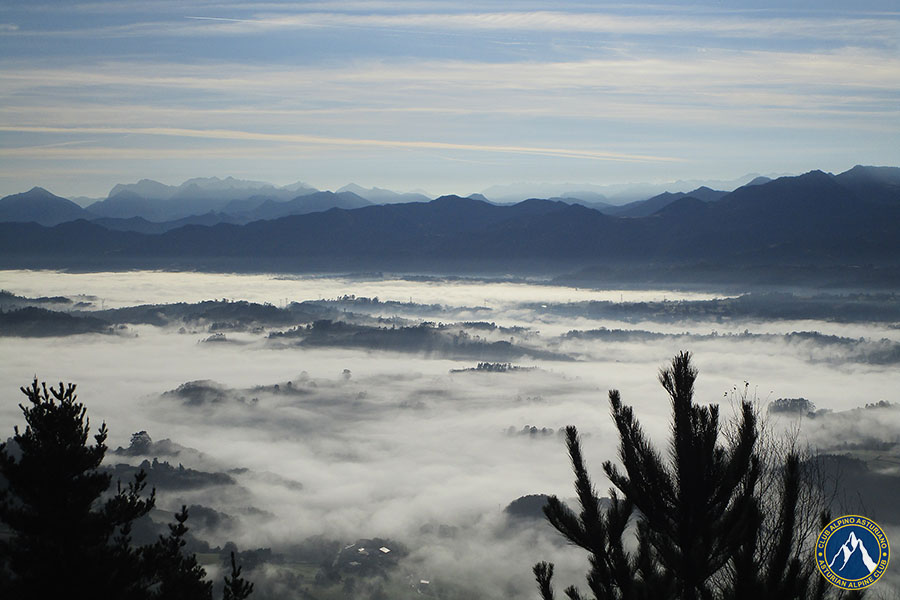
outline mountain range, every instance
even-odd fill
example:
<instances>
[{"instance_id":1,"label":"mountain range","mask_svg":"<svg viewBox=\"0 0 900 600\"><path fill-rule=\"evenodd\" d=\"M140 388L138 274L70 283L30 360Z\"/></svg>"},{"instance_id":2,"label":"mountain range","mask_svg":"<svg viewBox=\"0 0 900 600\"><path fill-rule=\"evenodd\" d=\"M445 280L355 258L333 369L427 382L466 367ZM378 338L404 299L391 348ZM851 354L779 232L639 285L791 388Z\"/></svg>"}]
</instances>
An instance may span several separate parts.
<instances>
[{"instance_id":1,"label":"mountain range","mask_svg":"<svg viewBox=\"0 0 900 600\"><path fill-rule=\"evenodd\" d=\"M427 202L432 198L422 192L400 193L376 187L367 188L351 183L333 192L322 192L302 182L280 187L264 182L227 178L208 177L189 179L177 187L148 179L128 184L115 184L105 199L78 197L64 199L40 188L0 199L0 222L35 222L45 225L53 225L81 218L93 221L109 229L147 233L159 233L190 224L213 225L219 223L243 224L261 219L271 219L337 208L357 208L369 204ZM494 189L501 194L500 199L476 193L467 197L502 204L512 204L522 200L540 197L597 209L606 214L625 216L646 216L687 194L710 202L727 193L704 186L685 192L687 182L671 182L672 189L651 197L643 192L660 189L660 184L630 184L603 187L617 199L610 201L604 196L583 186L538 184L533 194L524 193L521 185ZM555 195L541 195L542 191L560 192ZM754 175L748 175L738 181L749 181ZM629 202L622 199L638 198Z\"/></svg>"},{"instance_id":2,"label":"mountain range","mask_svg":"<svg viewBox=\"0 0 900 600\"><path fill-rule=\"evenodd\" d=\"M116 184L105 198L72 197L67 203L42 188L0 199L0 222L35 222L52 225L81 218L94 221L108 228L146 233L158 233L189 224L243 223L335 208L356 208L368 204L427 202L433 198L422 192L400 193L376 187L367 188L351 183L333 192L323 192L303 182L280 187L264 182L227 178L208 177L190 179L175 187L148 179L128 184ZM679 181L668 184L627 184L603 187L613 200L592 190L590 186L537 184L530 194L525 184L491 188L500 196L472 194L468 197L500 204L513 204L525 199L544 198L583 205L606 213L627 216L646 216L686 193L708 201L702 192L706 187L686 192L688 182ZM737 182L723 182L729 190L737 187ZM738 181L748 182L754 175L748 175ZM713 192L722 196L727 192Z\"/></svg>"},{"instance_id":3,"label":"mountain range","mask_svg":"<svg viewBox=\"0 0 900 600\"><path fill-rule=\"evenodd\" d=\"M39 210L32 223L0 223L0 266L79 266L92 265L177 266L231 268L339 269L353 267L390 269L421 268L447 263L493 265L498 269L548 265L585 270L605 265L713 265L720 269L752 265L843 265L852 269L864 265L897 265L900 254L900 168L858 166L837 176L816 170L799 176L757 181L728 193L701 186L689 192L665 193L623 206L597 209L561 200L531 199L511 205L495 205L480 197L445 196L437 199L376 205L352 191L303 193L290 200L263 199L259 204L240 204L241 212L211 212L157 224L143 218L86 217L91 211L39 188L0 200L0 215L21 214L29 198ZM230 196L225 205L240 200ZM121 189L115 197L133 190ZM147 183L141 193L151 193Z\"/></svg>"},{"instance_id":4,"label":"mountain range","mask_svg":"<svg viewBox=\"0 0 900 600\"><path fill-rule=\"evenodd\" d=\"M495 185L482 192L485 196L498 203L512 203L533 197L571 199L577 200L584 204L617 206L647 199L665 192L685 192L702 187L717 189L732 190L759 180L766 180L789 174L764 176L753 172L732 180L682 180L658 183L641 182L601 185L589 184L520 183L505 185Z\"/></svg>"}]
</instances>

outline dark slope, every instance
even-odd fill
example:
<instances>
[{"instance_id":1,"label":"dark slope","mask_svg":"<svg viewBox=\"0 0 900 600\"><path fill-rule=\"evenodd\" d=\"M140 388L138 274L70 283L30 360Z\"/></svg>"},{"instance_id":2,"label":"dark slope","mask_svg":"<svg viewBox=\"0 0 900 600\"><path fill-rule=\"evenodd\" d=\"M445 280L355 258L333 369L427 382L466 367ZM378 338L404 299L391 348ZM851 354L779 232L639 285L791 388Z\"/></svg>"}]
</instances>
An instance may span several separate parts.
<instances>
[{"instance_id":1,"label":"dark slope","mask_svg":"<svg viewBox=\"0 0 900 600\"><path fill-rule=\"evenodd\" d=\"M884 203L896 205L900 204L900 168L894 167L875 167L858 165L847 171L835 176L835 180L843 186L853 192L859 199L870 202Z\"/></svg>"},{"instance_id":2,"label":"dark slope","mask_svg":"<svg viewBox=\"0 0 900 600\"><path fill-rule=\"evenodd\" d=\"M0 221L7 222L34 222L42 225L51 226L65 222L88 217L89 213L73 202L64 198L57 196L40 187L35 187L27 192L11 195L0 199Z\"/></svg>"},{"instance_id":3,"label":"dark slope","mask_svg":"<svg viewBox=\"0 0 900 600\"><path fill-rule=\"evenodd\" d=\"M850 190L840 184L835 177L818 170L796 177L783 177L764 184L739 188L718 202L709 206L704 215L691 215L681 227L700 227L724 243L727 239L734 249L748 255L774 258L791 256L797 259L843 258L848 259L877 256L890 257L891 248L896 249L900 223L900 211L895 207L878 206L859 198Z\"/></svg>"},{"instance_id":4,"label":"dark slope","mask_svg":"<svg viewBox=\"0 0 900 600\"><path fill-rule=\"evenodd\" d=\"M147 234L159 234L189 225L212 226L221 223L241 224L246 221L221 212L210 212L202 215L195 215L171 221L155 222L149 221L141 217L121 218L111 218L107 217L90 219L92 223L113 231L126 231Z\"/></svg>"},{"instance_id":5,"label":"dark slope","mask_svg":"<svg viewBox=\"0 0 900 600\"><path fill-rule=\"evenodd\" d=\"M366 207L354 210L333 209L328 211L287 217L271 221L256 221L241 227L222 225L210 228L186 227L160 236L162 243L156 250L166 254L205 254L211 250L231 256L245 256L249 253L262 256L320 256L367 257L430 256L441 258L446 252L451 256L469 255L463 250L460 254L460 234L480 231L482 236L489 236L491 228L504 221L530 215L540 215L563 208L566 204L543 201L524 202L513 207L501 207L474 200L450 196L427 203L398 204Z\"/></svg>"}]
</instances>

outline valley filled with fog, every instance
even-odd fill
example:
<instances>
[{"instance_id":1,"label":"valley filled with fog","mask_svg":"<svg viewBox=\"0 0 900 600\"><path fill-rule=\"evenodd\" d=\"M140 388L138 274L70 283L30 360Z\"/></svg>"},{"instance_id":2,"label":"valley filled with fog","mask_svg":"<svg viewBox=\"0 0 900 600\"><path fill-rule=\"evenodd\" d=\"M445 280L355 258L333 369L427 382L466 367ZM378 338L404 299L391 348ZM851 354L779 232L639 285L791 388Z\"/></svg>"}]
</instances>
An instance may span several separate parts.
<instances>
[{"instance_id":1,"label":"valley filled with fog","mask_svg":"<svg viewBox=\"0 0 900 600\"><path fill-rule=\"evenodd\" d=\"M571 472L560 430L574 423L583 435L587 462L601 491L609 487L599 465L616 457L618 437L608 411L607 392L617 388L662 450L669 431L670 404L655 376L679 350L691 350L700 373L695 399L720 404L726 417L744 394L756 400L776 432L794 432L799 444L842 457L847 509L864 510L898 540L900 515L889 501L900 488L900 412L896 372L900 361L900 298L890 293L762 292L592 289L565 287L542 281L427 277L230 275L170 272L80 273L0 270L0 383L0 434L5 440L22 421L18 387L38 380L75 382L95 429L104 421L110 429L106 463L125 479L146 459L158 497L154 521L165 524L183 504L193 507L188 524L210 575L220 578L213 555L231 541L237 546L260 597L336 597L357 585L359 597L526 597L533 594L532 565L542 559L556 562L558 582L582 583L588 557L564 542L527 502L511 503L532 493L573 497ZM799 410L768 410L780 400L803 398Z\"/></svg>"}]
</instances>

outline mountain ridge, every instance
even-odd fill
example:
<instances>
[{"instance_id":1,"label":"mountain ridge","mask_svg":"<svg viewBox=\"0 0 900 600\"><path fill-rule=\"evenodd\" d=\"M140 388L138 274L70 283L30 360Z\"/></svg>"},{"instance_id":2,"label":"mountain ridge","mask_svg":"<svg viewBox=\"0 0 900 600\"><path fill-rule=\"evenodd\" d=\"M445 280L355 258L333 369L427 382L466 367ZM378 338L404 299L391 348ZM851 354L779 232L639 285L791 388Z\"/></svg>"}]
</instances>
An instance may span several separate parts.
<instances>
[{"instance_id":1,"label":"mountain ridge","mask_svg":"<svg viewBox=\"0 0 900 600\"><path fill-rule=\"evenodd\" d=\"M532 199L512 205L496 205L476 197L442 196L432 201L327 208L342 196L328 191L294 199L300 204L319 196L324 203L306 214L251 216L236 220L212 213L170 226L151 225L134 221L142 233L111 231L127 227L121 222L81 220L45 229L0 223L0 259L7 264L98 264L185 265L214 263L219 265L272 264L277 268L303 269L315 264L329 269L351 264L364 268L422 268L454 261L458 264L524 265L526 269L543 264L570 271L605 264L621 269L628 265L656 266L698 264L742 266L839 265L893 265L900 262L900 193L894 187L893 171L871 173L862 168L849 177L816 171L740 188L709 202L684 193L650 215L624 218L561 200ZM48 242L37 248L28 243L29 236L66 239L65 248ZM279 208L287 204L266 200L263 205ZM343 197L366 202L346 191Z\"/></svg>"},{"instance_id":2,"label":"mountain ridge","mask_svg":"<svg viewBox=\"0 0 900 600\"><path fill-rule=\"evenodd\" d=\"M0 221L13 222L24 222L31 221L50 226L65 222L88 217L90 213L70 200L55 195L41 187L36 186L26 192L10 195L0 199Z\"/></svg>"}]
</instances>

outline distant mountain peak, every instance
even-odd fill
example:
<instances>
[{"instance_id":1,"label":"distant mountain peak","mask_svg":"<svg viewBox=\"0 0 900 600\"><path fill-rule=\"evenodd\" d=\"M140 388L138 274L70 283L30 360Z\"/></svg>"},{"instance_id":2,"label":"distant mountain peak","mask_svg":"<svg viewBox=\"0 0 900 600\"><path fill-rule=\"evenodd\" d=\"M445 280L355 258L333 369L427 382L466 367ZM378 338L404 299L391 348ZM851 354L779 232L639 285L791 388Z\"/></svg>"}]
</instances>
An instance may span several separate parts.
<instances>
[{"instance_id":1,"label":"distant mountain peak","mask_svg":"<svg viewBox=\"0 0 900 600\"><path fill-rule=\"evenodd\" d=\"M837 176L840 179L858 178L875 180L884 183L900 184L900 167L856 165L855 166Z\"/></svg>"},{"instance_id":2,"label":"distant mountain peak","mask_svg":"<svg viewBox=\"0 0 900 600\"><path fill-rule=\"evenodd\" d=\"M347 192L352 193L372 203L381 204L386 204L402 202L427 202L432 199L416 192L402 193L396 192L391 190L377 187L366 188L354 183L350 183L338 189L336 193L343 193Z\"/></svg>"},{"instance_id":3,"label":"distant mountain peak","mask_svg":"<svg viewBox=\"0 0 900 600\"><path fill-rule=\"evenodd\" d=\"M470 198L464 198L454 194L447 195L441 196L435 199L430 203L435 204L465 204L475 202L482 202L481 200L469 197Z\"/></svg>"},{"instance_id":4,"label":"distant mountain peak","mask_svg":"<svg viewBox=\"0 0 900 600\"><path fill-rule=\"evenodd\" d=\"M291 184L285 185L281 187L281 189L291 191L304 191L313 192L318 191L312 186L302 181L298 181Z\"/></svg>"},{"instance_id":5,"label":"distant mountain peak","mask_svg":"<svg viewBox=\"0 0 900 600\"><path fill-rule=\"evenodd\" d=\"M58 196L39 186L35 186L26 192L11 195L0 199L0 222L34 222L44 225L54 225L68 221L85 218L90 215L79 206L67 199Z\"/></svg>"},{"instance_id":6,"label":"distant mountain peak","mask_svg":"<svg viewBox=\"0 0 900 600\"><path fill-rule=\"evenodd\" d=\"M350 192L358 194L367 192L366 188L354 183L350 183L336 190L337 193L346 192Z\"/></svg>"},{"instance_id":7,"label":"distant mountain peak","mask_svg":"<svg viewBox=\"0 0 900 600\"><path fill-rule=\"evenodd\" d=\"M125 184L119 183L113 186L106 198L113 198L125 192L127 192L144 197L155 199L168 199L174 194L177 188L159 182L151 179L144 178L133 184Z\"/></svg>"},{"instance_id":8,"label":"distant mountain peak","mask_svg":"<svg viewBox=\"0 0 900 600\"><path fill-rule=\"evenodd\" d=\"M237 179L231 176L220 178L215 175L210 177L198 177L189 179L179 186L181 188L195 186L201 189L210 190L241 189L270 188L274 187L271 183L260 181Z\"/></svg>"},{"instance_id":9,"label":"distant mountain peak","mask_svg":"<svg viewBox=\"0 0 900 600\"><path fill-rule=\"evenodd\" d=\"M24 194L31 196L38 196L38 195L46 197L56 196L44 188L39 186L35 186L28 191Z\"/></svg>"}]
</instances>

